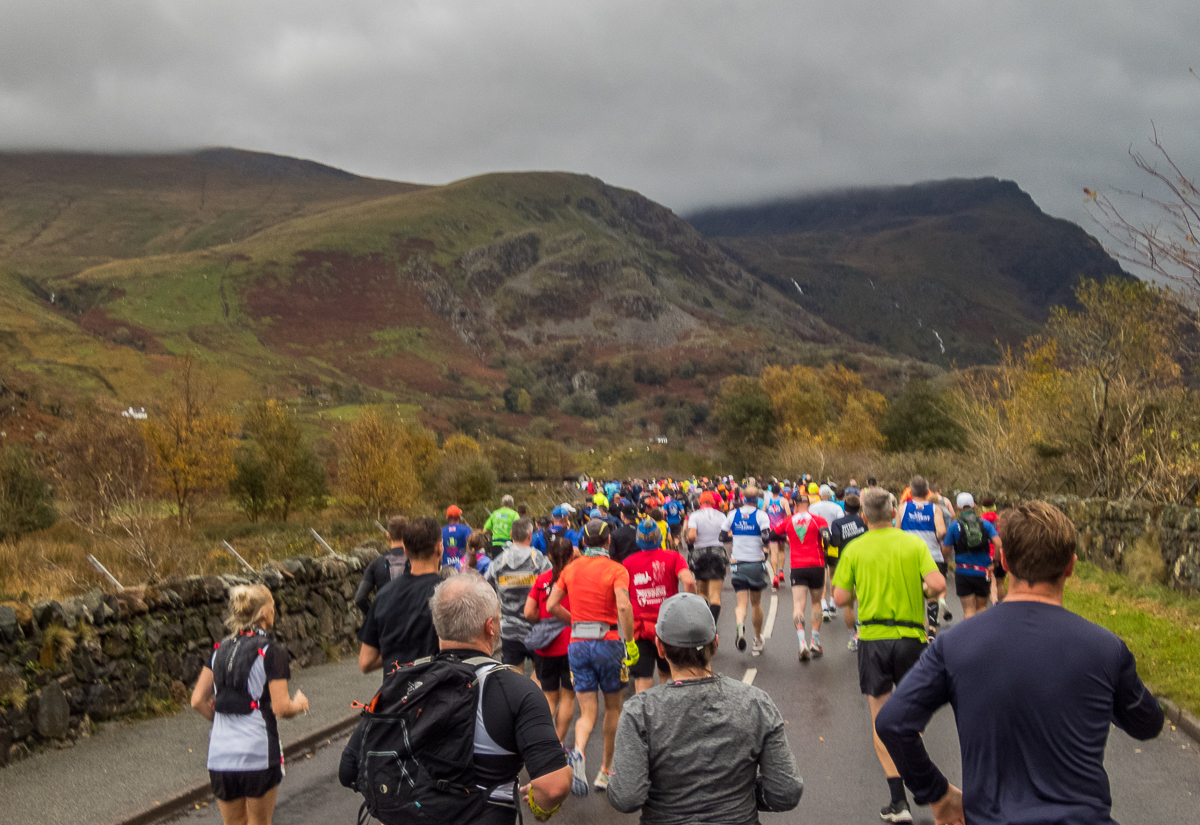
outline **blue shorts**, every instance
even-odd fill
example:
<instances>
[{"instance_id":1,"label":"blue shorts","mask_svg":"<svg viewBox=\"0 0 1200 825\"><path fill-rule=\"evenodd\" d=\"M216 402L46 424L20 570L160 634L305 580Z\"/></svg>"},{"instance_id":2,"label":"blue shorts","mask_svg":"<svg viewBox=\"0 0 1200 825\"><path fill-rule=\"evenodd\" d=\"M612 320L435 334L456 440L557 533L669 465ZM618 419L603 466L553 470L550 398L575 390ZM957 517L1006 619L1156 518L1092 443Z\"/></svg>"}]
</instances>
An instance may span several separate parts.
<instances>
[{"instance_id":1,"label":"blue shorts","mask_svg":"<svg viewBox=\"0 0 1200 825\"><path fill-rule=\"evenodd\" d=\"M624 643L619 640L578 640L569 642L568 655L572 679L576 693L591 693L599 689L602 693L611 694L620 692L628 679L628 669L623 663L626 653Z\"/></svg>"}]
</instances>

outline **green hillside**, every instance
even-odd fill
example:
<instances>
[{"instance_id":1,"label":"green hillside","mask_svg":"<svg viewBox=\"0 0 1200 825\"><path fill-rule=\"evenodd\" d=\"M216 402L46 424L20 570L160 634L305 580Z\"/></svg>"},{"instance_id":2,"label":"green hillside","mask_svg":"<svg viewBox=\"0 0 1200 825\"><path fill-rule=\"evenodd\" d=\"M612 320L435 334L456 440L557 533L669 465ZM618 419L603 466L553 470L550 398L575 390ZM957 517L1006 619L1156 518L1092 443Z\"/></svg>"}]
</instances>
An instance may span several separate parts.
<instances>
[{"instance_id":1,"label":"green hillside","mask_svg":"<svg viewBox=\"0 0 1200 825\"><path fill-rule=\"evenodd\" d=\"M901 353L944 366L995 362L999 354L995 341L1013 345L1042 326L1052 305L1072 304L1072 288L1078 277L1124 276L1120 266L1080 226L1045 215L1014 182L989 179L932 182L913 186L849 191L753 207L708 210L688 219L743 267L847 335L897 354Z\"/></svg>"}]
</instances>

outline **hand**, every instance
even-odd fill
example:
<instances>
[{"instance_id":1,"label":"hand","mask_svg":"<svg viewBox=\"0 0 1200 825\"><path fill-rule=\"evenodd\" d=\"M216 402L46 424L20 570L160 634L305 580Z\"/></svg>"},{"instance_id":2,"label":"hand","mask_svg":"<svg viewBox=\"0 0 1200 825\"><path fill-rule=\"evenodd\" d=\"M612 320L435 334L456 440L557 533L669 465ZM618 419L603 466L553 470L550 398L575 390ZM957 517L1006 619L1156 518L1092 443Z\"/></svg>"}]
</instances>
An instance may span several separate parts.
<instances>
[{"instance_id":1,"label":"hand","mask_svg":"<svg viewBox=\"0 0 1200 825\"><path fill-rule=\"evenodd\" d=\"M623 662L626 667L631 667L637 664L640 658L640 652L635 640L628 640L625 644L627 656Z\"/></svg>"},{"instance_id":2,"label":"hand","mask_svg":"<svg viewBox=\"0 0 1200 825\"><path fill-rule=\"evenodd\" d=\"M949 784L947 792L941 799L931 804L931 809L934 814L937 825L964 825L965 821L962 800L962 791L953 784Z\"/></svg>"},{"instance_id":3,"label":"hand","mask_svg":"<svg viewBox=\"0 0 1200 825\"><path fill-rule=\"evenodd\" d=\"M292 702L296 705L298 711L305 712L309 711L309 699L303 694L302 690L298 689Z\"/></svg>"}]
</instances>

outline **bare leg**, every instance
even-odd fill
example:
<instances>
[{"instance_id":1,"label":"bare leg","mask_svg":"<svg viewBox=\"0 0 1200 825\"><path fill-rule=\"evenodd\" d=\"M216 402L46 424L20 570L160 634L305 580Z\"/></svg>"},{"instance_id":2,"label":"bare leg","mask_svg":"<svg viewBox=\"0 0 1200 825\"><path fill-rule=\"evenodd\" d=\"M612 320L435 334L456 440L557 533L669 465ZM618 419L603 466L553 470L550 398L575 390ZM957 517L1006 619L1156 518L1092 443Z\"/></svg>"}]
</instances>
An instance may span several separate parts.
<instances>
[{"instance_id":1,"label":"bare leg","mask_svg":"<svg viewBox=\"0 0 1200 825\"><path fill-rule=\"evenodd\" d=\"M580 715L575 725L575 733L574 748L583 753L594 726L599 709L596 691L589 693L576 693L580 708Z\"/></svg>"},{"instance_id":2,"label":"bare leg","mask_svg":"<svg viewBox=\"0 0 1200 825\"><path fill-rule=\"evenodd\" d=\"M793 623L798 635L798 643L800 640L800 634L804 633L804 612L809 590L807 586L792 585L793 601ZM820 622L819 617L816 621Z\"/></svg>"},{"instance_id":3,"label":"bare leg","mask_svg":"<svg viewBox=\"0 0 1200 825\"><path fill-rule=\"evenodd\" d=\"M747 610L747 606L750 598L750 591L742 590L736 592L737 603L735 609L735 620L737 624L744 624Z\"/></svg>"},{"instance_id":4,"label":"bare leg","mask_svg":"<svg viewBox=\"0 0 1200 825\"><path fill-rule=\"evenodd\" d=\"M899 774L893 761L882 742L875 731L875 718L890 696L890 692L879 697L867 697L871 714L874 745L878 757L887 778L898 778Z\"/></svg>"},{"instance_id":5,"label":"bare leg","mask_svg":"<svg viewBox=\"0 0 1200 825\"><path fill-rule=\"evenodd\" d=\"M623 702L623 693L619 692L611 694L604 694L605 711L603 723L603 733L604 741L603 750L604 770L607 771L611 769L615 745L615 738Z\"/></svg>"},{"instance_id":6,"label":"bare leg","mask_svg":"<svg viewBox=\"0 0 1200 825\"><path fill-rule=\"evenodd\" d=\"M559 692L559 698L556 715L556 732L560 741L564 743L572 721L574 717L575 705L575 693L571 690L562 687Z\"/></svg>"},{"instance_id":7,"label":"bare leg","mask_svg":"<svg viewBox=\"0 0 1200 825\"><path fill-rule=\"evenodd\" d=\"M245 799L249 825L271 825L278 787L277 786L258 798Z\"/></svg>"},{"instance_id":8,"label":"bare leg","mask_svg":"<svg viewBox=\"0 0 1200 825\"><path fill-rule=\"evenodd\" d=\"M764 620L764 616L761 604L762 594L763 591L748 591L752 609L752 622L756 639L761 639Z\"/></svg>"},{"instance_id":9,"label":"bare leg","mask_svg":"<svg viewBox=\"0 0 1200 825\"><path fill-rule=\"evenodd\" d=\"M218 800L218 804L224 825L247 825L248 821L248 815L245 797L232 801L224 801Z\"/></svg>"}]
</instances>

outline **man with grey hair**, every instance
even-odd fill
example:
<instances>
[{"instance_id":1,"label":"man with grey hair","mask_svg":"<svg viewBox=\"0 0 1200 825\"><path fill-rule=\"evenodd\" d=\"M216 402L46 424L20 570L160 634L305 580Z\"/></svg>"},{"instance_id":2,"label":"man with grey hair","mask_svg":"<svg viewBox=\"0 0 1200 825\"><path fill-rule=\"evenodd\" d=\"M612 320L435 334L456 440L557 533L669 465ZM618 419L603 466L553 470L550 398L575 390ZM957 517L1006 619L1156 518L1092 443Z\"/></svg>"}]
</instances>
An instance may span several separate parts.
<instances>
[{"instance_id":1,"label":"man with grey hair","mask_svg":"<svg viewBox=\"0 0 1200 825\"><path fill-rule=\"evenodd\" d=\"M502 611L501 632L502 643L501 660L504 664L523 668L527 658L533 664L536 655L524 645L524 639L533 626L524 616L524 606L531 589L538 576L551 569L551 563L543 554L532 547L533 522L526 517L513 522L510 531L511 539L486 571L486 579L498 592ZM532 678L537 681L535 672Z\"/></svg>"},{"instance_id":2,"label":"man with grey hair","mask_svg":"<svg viewBox=\"0 0 1200 825\"><path fill-rule=\"evenodd\" d=\"M504 495L501 500L501 507L490 514L484 525L483 530L491 534L492 552L493 557L504 548L511 538L511 528L513 524L520 516L513 508L514 502L512 495Z\"/></svg>"},{"instance_id":3,"label":"man with grey hair","mask_svg":"<svg viewBox=\"0 0 1200 825\"><path fill-rule=\"evenodd\" d=\"M462 821L490 825L511 825L518 820L518 804L526 803L537 821L547 821L570 793L571 772L554 727L554 722L542 693L532 682L491 658L500 640L501 604L494 590L474 572L463 572L440 582L427 604L438 636L440 652L424 662L450 661L474 668L478 683L478 702L473 744L474 784L489 792L486 803L463 798ZM352 736L342 756L338 779L347 787L357 787L363 727ZM521 769L527 769L531 782L518 788ZM408 819L389 820L385 814L384 823ZM481 803L484 811L477 815Z\"/></svg>"},{"instance_id":4,"label":"man with grey hair","mask_svg":"<svg viewBox=\"0 0 1200 825\"><path fill-rule=\"evenodd\" d=\"M945 581L922 538L892 526L896 513L888 491L872 486L862 494L863 515L869 531L846 546L833 577L834 599L838 606L847 607L858 598L859 641L857 653L861 692L867 697L873 723L895 686L916 663L927 644L924 616L925 595L935 597L945 591ZM912 817L899 772L877 734L874 746L888 781L891 800L881 811L881 819L890 822L912 822Z\"/></svg>"}]
</instances>

